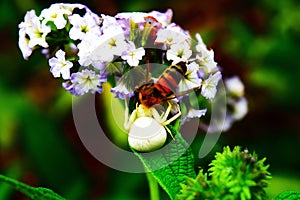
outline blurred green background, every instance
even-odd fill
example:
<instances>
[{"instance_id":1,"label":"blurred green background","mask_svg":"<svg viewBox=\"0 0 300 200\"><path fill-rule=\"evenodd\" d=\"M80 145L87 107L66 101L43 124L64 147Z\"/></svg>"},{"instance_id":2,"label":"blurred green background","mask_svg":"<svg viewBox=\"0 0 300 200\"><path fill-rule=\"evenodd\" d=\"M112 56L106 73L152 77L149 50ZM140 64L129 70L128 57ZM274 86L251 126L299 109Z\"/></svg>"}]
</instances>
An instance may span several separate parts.
<instances>
[{"instance_id":1,"label":"blurred green background","mask_svg":"<svg viewBox=\"0 0 300 200\"><path fill-rule=\"evenodd\" d=\"M300 190L300 104L300 77L299 55L300 51L300 2L296 0L277 1L269 0L218 0L214 1L202 0L167 0L145 1L141 0L117 1L91 0L93 1L62 1L64 2L83 3L96 13L114 15L119 12L130 11L149 11L153 10L164 11L168 8L172 8L174 13L173 21L193 33L199 32L209 47L214 49L216 61L221 65L224 77L239 75L246 85L246 96L249 102L249 114L241 121L236 123L229 132L223 133L213 152L203 159L196 159L196 165L205 168L216 152L221 150L224 145L240 145L258 153L260 158L266 157L273 177L267 190L270 197L289 189ZM17 179L34 186L41 186L50 188L68 199L146 199L149 195L147 181L144 174L129 174L110 169L92 157L83 146L76 132L72 119L71 96L61 88L61 82L52 78L45 58L36 52L28 61L24 61L18 47L18 24L22 21L27 10L35 9L39 15L39 11L58 1L10 0L2 0L0 4L0 59L1 63L0 72L0 173ZM9 186L0 182L0 200L26 199L23 195L15 191ZM204 133L200 132L193 144L195 155L199 149ZM162 199L167 199L166 195L162 194Z\"/></svg>"}]
</instances>

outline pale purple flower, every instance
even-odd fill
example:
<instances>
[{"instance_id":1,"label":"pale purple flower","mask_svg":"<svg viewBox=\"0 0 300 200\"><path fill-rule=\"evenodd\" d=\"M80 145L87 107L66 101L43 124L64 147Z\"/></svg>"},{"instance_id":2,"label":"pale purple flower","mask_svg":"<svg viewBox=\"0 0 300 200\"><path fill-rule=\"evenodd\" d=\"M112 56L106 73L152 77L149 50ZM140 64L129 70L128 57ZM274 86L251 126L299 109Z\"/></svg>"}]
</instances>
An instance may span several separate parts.
<instances>
[{"instance_id":1,"label":"pale purple flower","mask_svg":"<svg viewBox=\"0 0 300 200\"><path fill-rule=\"evenodd\" d=\"M69 80L67 81L62 83L62 87L73 95L75 95L74 84L71 84L73 83Z\"/></svg>"},{"instance_id":2,"label":"pale purple flower","mask_svg":"<svg viewBox=\"0 0 300 200\"><path fill-rule=\"evenodd\" d=\"M116 95L113 97L123 99L130 98L134 96L134 92L128 89L127 88L122 82L119 82L116 87L112 88L111 89L110 91L114 94Z\"/></svg>"},{"instance_id":3,"label":"pale purple flower","mask_svg":"<svg viewBox=\"0 0 300 200\"><path fill-rule=\"evenodd\" d=\"M49 59L49 64L51 68L50 70L54 77L56 78L62 76L63 79L69 79L70 77L70 68L72 68L73 64L72 62L66 60L65 57L65 52L60 49L60 50L57 51L55 55L56 57Z\"/></svg>"},{"instance_id":4,"label":"pale purple flower","mask_svg":"<svg viewBox=\"0 0 300 200\"><path fill-rule=\"evenodd\" d=\"M76 73L72 73L70 81L72 82L67 82L63 84L63 87L70 92L75 95L82 95L86 93L101 93L102 91L102 84L106 82L107 80L106 76L104 75L97 74L92 70L85 69L85 70Z\"/></svg>"}]
</instances>

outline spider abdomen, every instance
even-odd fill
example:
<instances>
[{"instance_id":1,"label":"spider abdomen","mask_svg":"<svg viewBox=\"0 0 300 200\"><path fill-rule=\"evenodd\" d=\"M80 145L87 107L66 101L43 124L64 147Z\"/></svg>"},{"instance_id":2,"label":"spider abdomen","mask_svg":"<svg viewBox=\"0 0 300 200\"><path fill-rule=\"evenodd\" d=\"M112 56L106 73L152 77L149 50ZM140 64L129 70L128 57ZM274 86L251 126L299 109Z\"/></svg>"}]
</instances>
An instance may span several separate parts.
<instances>
[{"instance_id":1,"label":"spider abdomen","mask_svg":"<svg viewBox=\"0 0 300 200\"><path fill-rule=\"evenodd\" d=\"M165 128L154 119L155 118L149 117L140 117L135 120L130 129L128 137L128 142L131 147L138 151L145 152L153 151L162 147L164 144L167 138L167 134Z\"/></svg>"}]
</instances>

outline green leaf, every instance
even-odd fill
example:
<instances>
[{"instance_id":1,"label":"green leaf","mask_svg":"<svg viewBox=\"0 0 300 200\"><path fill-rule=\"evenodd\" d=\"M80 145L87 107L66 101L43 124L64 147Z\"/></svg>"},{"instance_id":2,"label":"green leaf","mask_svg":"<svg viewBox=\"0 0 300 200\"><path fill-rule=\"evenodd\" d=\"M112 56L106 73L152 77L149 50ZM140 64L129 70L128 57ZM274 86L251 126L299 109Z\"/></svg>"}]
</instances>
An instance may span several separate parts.
<instances>
[{"instance_id":1,"label":"green leaf","mask_svg":"<svg viewBox=\"0 0 300 200\"><path fill-rule=\"evenodd\" d=\"M17 190L24 194L33 200L46 200L44 199L51 200L64 200L66 199L62 197L51 190L47 188L39 187L33 187L23 183L11 178L5 176L0 174L0 180L1 180L11 185Z\"/></svg>"},{"instance_id":2,"label":"green leaf","mask_svg":"<svg viewBox=\"0 0 300 200\"><path fill-rule=\"evenodd\" d=\"M298 191L285 191L281 193L277 196L276 196L274 200L295 200L300 199L300 192Z\"/></svg>"},{"instance_id":3,"label":"green leaf","mask_svg":"<svg viewBox=\"0 0 300 200\"><path fill-rule=\"evenodd\" d=\"M144 165L147 170L151 172L154 177L160 185L167 193L171 199L175 199L176 195L180 192L181 187L180 185L186 183L186 177L196 178L196 175L194 169L194 157L190 148L188 144L176 130L172 126L168 126L174 136L176 135L175 140L173 140L166 146L169 148L164 148L156 153L151 151L151 154L143 153L139 153L132 149L136 156L137 155Z\"/></svg>"},{"instance_id":4,"label":"green leaf","mask_svg":"<svg viewBox=\"0 0 300 200\"><path fill-rule=\"evenodd\" d=\"M123 63L121 62L109 62L108 64L107 62L105 69L107 73L112 73L110 74L117 73L122 73L122 69Z\"/></svg>"}]
</instances>

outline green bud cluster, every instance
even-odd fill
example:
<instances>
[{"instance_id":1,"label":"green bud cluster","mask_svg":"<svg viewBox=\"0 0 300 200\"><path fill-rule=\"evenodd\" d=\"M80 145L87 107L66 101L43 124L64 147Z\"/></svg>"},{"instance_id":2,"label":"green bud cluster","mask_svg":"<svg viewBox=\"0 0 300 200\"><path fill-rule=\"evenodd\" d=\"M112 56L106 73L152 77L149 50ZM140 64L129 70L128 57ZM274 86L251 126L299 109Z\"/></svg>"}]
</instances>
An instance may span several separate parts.
<instances>
[{"instance_id":1,"label":"green bud cluster","mask_svg":"<svg viewBox=\"0 0 300 200\"><path fill-rule=\"evenodd\" d=\"M223 148L223 153L217 153L214 160L209 165L208 173L204 173L202 169L195 179L187 178L187 184L182 186L181 194L177 194L177 199L184 199L188 200L197 199L211 199L234 200L232 199L250 200L259 199L257 200L267 199L266 194L264 189L267 185L267 180L271 178L270 174L267 170L269 166L264 164L266 158L259 160L257 154L253 153L252 154L247 150L242 150L241 147L237 146L231 151L229 146Z\"/></svg>"}]
</instances>

